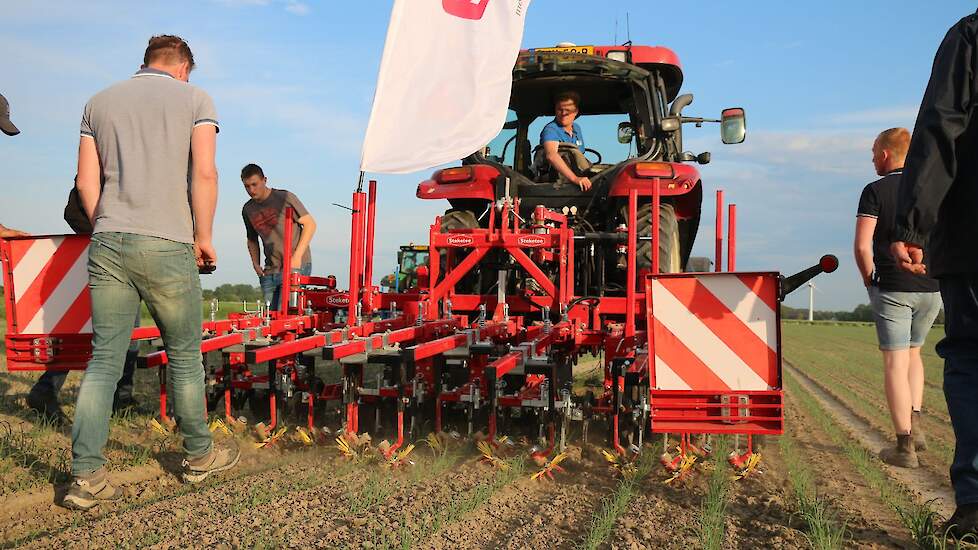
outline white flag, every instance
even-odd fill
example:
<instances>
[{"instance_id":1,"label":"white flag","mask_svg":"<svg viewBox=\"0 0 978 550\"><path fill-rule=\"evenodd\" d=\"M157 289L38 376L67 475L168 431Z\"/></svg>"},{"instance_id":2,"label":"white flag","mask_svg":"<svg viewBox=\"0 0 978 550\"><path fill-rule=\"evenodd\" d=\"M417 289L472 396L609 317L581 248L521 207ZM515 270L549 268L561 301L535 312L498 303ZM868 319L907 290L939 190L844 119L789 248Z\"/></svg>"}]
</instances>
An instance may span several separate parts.
<instances>
[{"instance_id":1,"label":"white flag","mask_svg":"<svg viewBox=\"0 0 978 550\"><path fill-rule=\"evenodd\" d=\"M463 158L483 147L499 132L505 120L511 90L512 74L522 38L524 19L530 0L395 0L380 68L375 96L362 150L361 170L369 172L402 173L420 170Z\"/></svg>"}]
</instances>

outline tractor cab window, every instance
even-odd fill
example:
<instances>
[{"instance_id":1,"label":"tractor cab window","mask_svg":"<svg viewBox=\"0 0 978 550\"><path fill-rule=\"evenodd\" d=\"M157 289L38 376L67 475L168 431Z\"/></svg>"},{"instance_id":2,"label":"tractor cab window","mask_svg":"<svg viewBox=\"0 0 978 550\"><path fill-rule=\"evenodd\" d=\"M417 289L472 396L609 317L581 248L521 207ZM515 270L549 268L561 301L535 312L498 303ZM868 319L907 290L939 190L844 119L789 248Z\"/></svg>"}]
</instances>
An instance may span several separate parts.
<instances>
[{"instance_id":1,"label":"tractor cab window","mask_svg":"<svg viewBox=\"0 0 978 550\"><path fill-rule=\"evenodd\" d=\"M500 132L488 145L488 150L485 156L490 160L510 167L514 167L514 162L516 147L516 140L518 125L516 112L510 109L507 112L506 122Z\"/></svg>"},{"instance_id":2,"label":"tractor cab window","mask_svg":"<svg viewBox=\"0 0 978 550\"><path fill-rule=\"evenodd\" d=\"M629 117L624 114L604 114L602 115L583 115L576 119L575 123L580 127L585 149L585 157L591 164L594 171L600 171L633 157L637 156L636 142L637 136L633 136L628 142L623 144L619 140L619 127L622 122L629 123ZM553 116L537 117L529 127L528 136L533 148L533 157L538 163L546 160L537 158L542 154L542 144L539 139L544 126L553 120Z\"/></svg>"}]
</instances>

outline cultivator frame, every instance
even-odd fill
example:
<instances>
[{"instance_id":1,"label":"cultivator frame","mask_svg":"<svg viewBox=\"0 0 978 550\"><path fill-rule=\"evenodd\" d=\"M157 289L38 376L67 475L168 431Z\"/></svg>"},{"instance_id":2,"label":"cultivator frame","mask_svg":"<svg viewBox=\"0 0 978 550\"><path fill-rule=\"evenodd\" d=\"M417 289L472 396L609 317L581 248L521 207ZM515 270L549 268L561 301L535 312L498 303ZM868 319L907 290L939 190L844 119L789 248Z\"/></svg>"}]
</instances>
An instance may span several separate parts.
<instances>
[{"instance_id":1,"label":"cultivator frame","mask_svg":"<svg viewBox=\"0 0 978 550\"><path fill-rule=\"evenodd\" d=\"M266 394L270 429L280 424L284 402L300 397L308 429L316 429L316 402L341 403L343 431L361 433L360 408L372 405L378 419L385 403L393 402L397 438L385 452L391 457L428 416L436 433L443 431L445 406L464 412L469 435L478 427L492 445L497 444L500 416L536 416L543 447L536 454L546 457L564 443L569 421L606 416L609 444L617 453L625 454L623 419L631 430L633 449L640 449L645 432L677 434L683 453L693 446L691 434L720 433L747 435L746 453L730 457L735 467L749 460L753 435L783 433L779 307L782 297L818 272L834 270L833 257L787 280L776 273L736 273L735 268L735 206L730 204L726 273L658 274L658 216L652 214L652 267L641 274L636 268L638 188L628 192L627 285L623 296L574 296L574 247L586 237L575 235L568 214L536 206L531 220L521 220L519 199L504 195L488 210L488 227L443 231L438 217L429 230L429 272L419 271L419 287L396 293L380 293L372 281L377 185L370 180L367 194L359 188L352 196L350 291L337 291L335 277L284 276L281 309L232 314L229 319L205 321L201 349L207 374L208 407L215 410L221 400L228 419L245 398L258 410ZM724 277L741 281L751 308L767 307L771 314L758 330L767 331L770 350L760 388L728 384L690 384L682 363L669 366L686 387L678 390L659 380L660 364L675 360L657 352L657 338L663 351L680 339L657 316L656 287L697 278L714 281ZM91 336L83 323L73 331L26 332L19 314L48 298L29 296L16 269L24 250L53 240L78 247L79 236L20 237L1 242L8 316L8 370L83 369L91 353ZM493 250L507 258L507 269L500 269L496 294L463 294L455 286ZM603 356L603 393L588 400L571 394L572 365L585 352ZM139 359L141 367L160 369L160 417L167 418L166 352L160 349ZM508 271L520 269L536 281L537 291L506 295ZM342 363L341 381L328 384L315 374L316 358ZM717 192L716 267L721 267L723 197ZM370 363L384 367L375 386L365 384L364 367ZM155 326L134 329L132 339L154 341L160 337ZM654 177L649 190L653 212L659 210L661 181ZM52 257L35 275L51 278L63 263ZM686 355L701 369L717 368L695 352ZM736 325L735 313L727 312L712 327ZM550 281L541 265L556 266L557 277ZM392 312L388 319L374 319L383 309ZM285 242L291 241L291 224L286 224ZM285 250L284 265L290 265L290 250ZM77 300L87 303L85 287ZM665 466L675 468L678 457Z\"/></svg>"}]
</instances>

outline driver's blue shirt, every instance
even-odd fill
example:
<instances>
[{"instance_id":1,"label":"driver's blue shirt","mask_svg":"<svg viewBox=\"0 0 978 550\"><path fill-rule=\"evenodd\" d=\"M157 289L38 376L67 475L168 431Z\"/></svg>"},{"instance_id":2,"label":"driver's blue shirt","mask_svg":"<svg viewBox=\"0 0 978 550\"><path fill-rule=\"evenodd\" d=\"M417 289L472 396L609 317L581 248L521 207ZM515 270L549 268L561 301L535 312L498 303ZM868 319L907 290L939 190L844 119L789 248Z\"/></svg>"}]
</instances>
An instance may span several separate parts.
<instances>
[{"instance_id":1,"label":"driver's blue shirt","mask_svg":"<svg viewBox=\"0 0 978 550\"><path fill-rule=\"evenodd\" d=\"M585 153L585 148L582 133L580 127L576 122L572 123L572 127L573 135L567 133L565 129L558 124L555 119L545 125L541 132L540 139L541 146L544 142L553 141L564 143L572 143L578 146L581 152Z\"/></svg>"}]
</instances>

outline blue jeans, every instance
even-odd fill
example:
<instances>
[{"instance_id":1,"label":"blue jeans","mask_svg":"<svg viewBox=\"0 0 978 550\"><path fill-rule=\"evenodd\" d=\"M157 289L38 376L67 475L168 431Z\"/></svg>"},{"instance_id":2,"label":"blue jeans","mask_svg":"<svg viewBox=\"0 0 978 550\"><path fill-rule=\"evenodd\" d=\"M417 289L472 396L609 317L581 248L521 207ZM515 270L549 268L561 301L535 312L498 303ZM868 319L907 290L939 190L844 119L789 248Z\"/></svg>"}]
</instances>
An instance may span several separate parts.
<instances>
[{"instance_id":1,"label":"blue jeans","mask_svg":"<svg viewBox=\"0 0 978 550\"><path fill-rule=\"evenodd\" d=\"M280 272L259 276L259 282L263 295L263 300L265 304L270 304L271 310L277 310L280 306L280 297L282 282L282 274ZM298 273L304 276L311 276L311 263L303 264L300 269L293 269L291 273Z\"/></svg>"},{"instance_id":2,"label":"blue jeans","mask_svg":"<svg viewBox=\"0 0 978 550\"><path fill-rule=\"evenodd\" d=\"M130 344L133 312L143 300L160 330L168 360L167 374L176 420L183 438L184 449L189 458L201 457L210 451L213 440L205 419L204 374L200 350L202 314L201 288L192 245L153 237L124 233L97 233L92 236L88 265L92 309L93 351L78 394L72 432L72 475L93 473L105 464L103 449L107 441L113 393L122 374L124 359Z\"/></svg>"},{"instance_id":3,"label":"blue jeans","mask_svg":"<svg viewBox=\"0 0 978 550\"><path fill-rule=\"evenodd\" d=\"M945 337L936 347L938 354L945 359L944 378L944 392L956 441L954 457L950 470L950 476L958 506L978 503L978 403L975 398L978 394L978 275L959 275L940 278L940 286L945 308Z\"/></svg>"}]
</instances>

